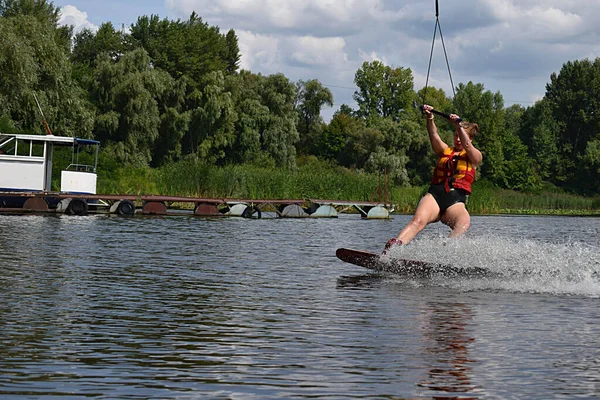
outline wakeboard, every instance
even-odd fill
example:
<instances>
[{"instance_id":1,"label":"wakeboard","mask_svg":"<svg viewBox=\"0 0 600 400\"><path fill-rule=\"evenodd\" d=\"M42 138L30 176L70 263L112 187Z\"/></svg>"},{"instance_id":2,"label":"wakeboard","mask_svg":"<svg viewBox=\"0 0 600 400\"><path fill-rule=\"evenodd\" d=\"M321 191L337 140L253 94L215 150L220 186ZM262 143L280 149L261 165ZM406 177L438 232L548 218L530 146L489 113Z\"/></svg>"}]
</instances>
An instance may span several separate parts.
<instances>
[{"instance_id":1,"label":"wakeboard","mask_svg":"<svg viewBox=\"0 0 600 400\"><path fill-rule=\"evenodd\" d=\"M460 267L447 264L441 264L416 260L398 259L387 257L383 257L379 254L365 251L340 248L336 252L336 256L343 261L349 263L379 272L388 273L392 273L404 276L418 278L430 278L438 276L447 277L457 277L461 276L476 277L481 277L488 276L491 272L485 268L475 267Z\"/></svg>"}]
</instances>

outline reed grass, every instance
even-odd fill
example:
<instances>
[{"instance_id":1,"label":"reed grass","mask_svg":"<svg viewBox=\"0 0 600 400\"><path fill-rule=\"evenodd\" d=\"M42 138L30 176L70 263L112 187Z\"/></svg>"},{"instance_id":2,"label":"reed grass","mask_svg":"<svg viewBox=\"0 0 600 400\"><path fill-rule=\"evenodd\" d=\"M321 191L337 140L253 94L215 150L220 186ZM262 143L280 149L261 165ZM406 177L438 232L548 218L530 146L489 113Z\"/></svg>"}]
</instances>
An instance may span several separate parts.
<instances>
[{"instance_id":1,"label":"reed grass","mask_svg":"<svg viewBox=\"0 0 600 400\"><path fill-rule=\"evenodd\" d=\"M319 199L349 201L375 201L387 204L383 177L372 174L360 173L320 161L313 160L305 163L293 171L249 165L233 165L218 167L206 165L196 160L187 160L158 169L144 168L132 169L120 168L102 177L102 171L99 172L98 193L147 194L183 196L205 198L266 199L272 200L291 199ZM561 193L555 190L536 194L499 189L481 179L473 184L473 194L469 197L468 208L472 215L493 214L519 214L600 215L600 197L587 197ZM427 187L399 187L388 182L387 192L397 214L412 214ZM376 190L381 184L381 190Z\"/></svg>"}]
</instances>

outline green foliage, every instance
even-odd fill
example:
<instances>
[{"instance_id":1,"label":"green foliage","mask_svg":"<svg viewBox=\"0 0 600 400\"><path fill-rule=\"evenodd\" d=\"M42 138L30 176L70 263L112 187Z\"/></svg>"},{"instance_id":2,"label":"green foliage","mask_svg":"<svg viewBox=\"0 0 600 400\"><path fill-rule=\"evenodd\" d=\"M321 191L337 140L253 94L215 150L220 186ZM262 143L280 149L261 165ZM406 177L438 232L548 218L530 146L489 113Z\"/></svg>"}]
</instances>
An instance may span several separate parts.
<instances>
[{"instance_id":1,"label":"green foliage","mask_svg":"<svg viewBox=\"0 0 600 400\"><path fill-rule=\"evenodd\" d=\"M427 104L432 106L437 110L446 113L457 113L457 111L453 109L454 104L450 98L446 95L443 89L437 89L434 87L430 87L426 88L423 88L417 92L417 98L419 103Z\"/></svg>"},{"instance_id":2,"label":"green foliage","mask_svg":"<svg viewBox=\"0 0 600 400\"><path fill-rule=\"evenodd\" d=\"M224 84L224 77L221 71L214 71L205 75L196 89L188 95L188 107L190 114L190 119L188 132L183 138L183 153L192 154L212 164L221 163L225 160L226 149L233 145L235 139L234 124L236 116L233 106L231 93L225 91Z\"/></svg>"},{"instance_id":3,"label":"green foliage","mask_svg":"<svg viewBox=\"0 0 600 400\"><path fill-rule=\"evenodd\" d=\"M294 199L317 198L369 201L377 187L379 177L369 174L358 174L312 157L308 157L299 161L299 166L297 171L260 167L252 165L231 165L220 167L205 164L198 160L189 160L163 167L158 172L158 189L163 193L201 197L255 199Z\"/></svg>"},{"instance_id":4,"label":"green foliage","mask_svg":"<svg viewBox=\"0 0 600 400\"><path fill-rule=\"evenodd\" d=\"M297 129L297 122L298 116L294 107L294 102L296 98L296 87L282 74L266 76L243 71L238 75L229 77L227 81L227 88L231 91L235 109L239 112L235 124L235 141L232 147L232 155L234 160L261 164L273 162L275 166L291 169L295 168L296 147L299 137Z\"/></svg>"},{"instance_id":5,"label":"green foliage","mask_svg":"<svg viewBox=\"0 0 600 400\"><path fill-rule=\"evenodd\" d=\"M333 96L330 90L326 88L317 80L304 81L300 80L297 84L297 94L295 102L295 107L299 116L298 123L299 142L297 146L299 153L304 154L319 154L321 150L323 131L323 121L321 117L321 111L324 106L333 106Z\"/></svg>"},{"instance_id":6,"label":"green foliage","mask_svg":"<svg viewBox=\"0 0 600 400\"><path fill-rule=\"evenodd\" d=\"M317 154L321 157L328 160L333 160L338 159L341 155L348 137L349 137L350 124L358 124L359 122L350 115L342 112L336 112L329 124L323 128L319 145L319 150Z\"/></svg>"},{"instance_id":7,"label":"green foliage","mask_svg":"<svg viewBox=\"0 0 600 400\"><path fill-rule=\"evenodd\" d=\"M184 76L188 76L192 82L200 83L206 74L215 71L220 71L225 74L236 72L239 61L239 50L234 31L230 31L225 35L220 34L218 27L208 26L196 13L192 13L188 21L170 21L166 19L161 21L157 15L139 17L136 24L131 26L131 35L148 53L152 59L154 66L168 72L173 78L178 79Z\"/></svg>"},{"instance_id":8,"label":"green foliage","mask_svg":"<svg viewBox=\"0 0 600 400\"><path fill-rule=\"evenodd\" d=\"M163 71L151 68L150 59L142 48L125 54L119 59L115 61L105 54L99 56L95 73L94 86L91 95L97 107L96 132L96 137L115 153L118 161L138 166L148 165L152 158L152 151L159 134L158 130L160 123L159 106L156 99L161 97L174 86L172 78Z\"/></svg>"},{"instance_id":9,"label":"green foliage","mask_svg":"<svg viewBox=\"0 0 600 400\"><path fill-rule=\"evenodd\" d=\"M226 63L226 72L229 74L233 74L237 72L239 68L240 60L241 56L238 43L238 39L233 29L230 29L227 33L225 37L225 44L221 51L221 57Z\"/></svg>"},{"instance_id":10,"label":"green foliage","mask_svg":"<svg viewBox=\"0 0 600 400\"><path fill-rule=\"evenodd\" d=\"M480 175L484 176L492 182L503 187L522 188L526 187L528 183L528 177L531 173L530 164L527 159L527 149L522 143L516 130L508 128L505 124L505 113L502 96L499 92L494 94L485 90L483 84L475 84L471 82L467 84L459 84L455 101L457 110L461 110L461 118L478 123L481 133L476 137L475 142L485 158L479 169Z\"/></svg>"},{"instance_id":11,"label":"green foliage","mask_svg":"<svg viewBox=\"0 0 600 400\"><path fill-rule=\"evenodd\" d=\"M108 55L111 59L116 60L125 53L134 49L128 35L120 31L115 31L112 23L108 22L100 25L98 31L94 33L87 28L75 35L74 42L74 47L71 56L72 61L77 64L83 64L89 66L94 66L99 55Z\"/></svg>"},{"instance_id":12,"label":"green foliage","mask_svg":"<svg viewBox=\"0 0 600 400\"><path fill-rule=\"evenodd\" d=\"M585 60L564 63L559 74L553 73L550 78L551 82L546 85L546 93L545 98L551 111L552 119L557 122L551 125L557 138L556 146L559 150L561 161L566 167L564 173L564 185L584 191L594 190L589 180L595 176L587 173L594 170L594 166L587 162L593 162L593 157L586 157L588 143L600 139L600 59L596 57L595 61Z\"/></svg>"},{"instance_id":13,"label":"green foliage","mask_svg":"<svg viewBox=\"0 0 600 400\"><path fill-rule=\"evenodd\" d=\"M13 122L9 117L4 115L5 116L0 116L0 132L3 133L16 133L15 126L14 128Z\"/></svg>"},{"instance_id":14,"label":"green foliage","mask_svg":"<svg viewBox=\"0 0 600 400\"><path fill-rule=\"evenodd\" d=\"M48 2L45 0L0 0L0 17L5 17L7 18L25 16L30 16L34 17L43 24L57 25L59 18L59 9L54 6L52 2Z\"/></svg>"},{"instance_id":15,"label":"green foliage","mask_svg":"<svg viewBox=\"0 0 600 400\"><path fill-rule=\"evenodd\" d=\"M0 19L0 102L0 114L10 119L16 131L33 132L43 132L43 118L36 104L34 94L37 95L45 116L54 133L68 136L91 137L92 115L88 110L81 89L71 80L71 67L66 52L63 31L56 26L56 10L45 2L25 1L3 2L3 15Z\"/></svg>"},{"instance_id":16,"label":"green foliage","mask_svg":"<svg viewBox=\"0 0 600 400\"><path fill-rule=\"evenodd\" d=\"M359 89L353 95L359 107L357 115L366 119L368 126L374 117L392 118L394 120L400 119L403 111L411 108L411 104L415 96L413 88L413 79L411 70L408 68L393 68L386 66L380 61L374 61L370 63L364 62L361 68L356 72L354 81Z\"/></svg>"}]
</instances>

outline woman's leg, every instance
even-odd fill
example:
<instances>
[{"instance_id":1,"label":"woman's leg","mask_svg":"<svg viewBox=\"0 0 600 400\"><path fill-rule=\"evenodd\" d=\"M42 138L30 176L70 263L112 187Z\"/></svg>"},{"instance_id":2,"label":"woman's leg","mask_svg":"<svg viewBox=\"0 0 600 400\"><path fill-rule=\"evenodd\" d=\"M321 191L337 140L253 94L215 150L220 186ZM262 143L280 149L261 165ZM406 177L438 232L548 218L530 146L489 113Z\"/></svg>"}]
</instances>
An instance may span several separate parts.
<instances>
[{"instance_id":1,"label":"woman's leg","mask_svg":"<svg viewBox=\"0 0 600 400\"><path fill-rule=\"evenodd\" d=\"M428 192L420 201L417 207L417 209L412 219L400 232L397 237L397 239L402 241L403 244L407 244L420 232L424 229L426 225L439 219L440 208L433 196Z\"/></svg>"},{"instance_id":2,"label":"woman's leg","mask_svg":"<svg viewBox=\"0 0 600 400\"><path fill-rule=\"evenodd\" d=\"M449 237L460 237L469 229L470 225L470 216L468 212L464 203L456 203L447 209L445 213L442 216L441 221L445 224L449 226L452 230Z\"/></svg>"}]
</instances>

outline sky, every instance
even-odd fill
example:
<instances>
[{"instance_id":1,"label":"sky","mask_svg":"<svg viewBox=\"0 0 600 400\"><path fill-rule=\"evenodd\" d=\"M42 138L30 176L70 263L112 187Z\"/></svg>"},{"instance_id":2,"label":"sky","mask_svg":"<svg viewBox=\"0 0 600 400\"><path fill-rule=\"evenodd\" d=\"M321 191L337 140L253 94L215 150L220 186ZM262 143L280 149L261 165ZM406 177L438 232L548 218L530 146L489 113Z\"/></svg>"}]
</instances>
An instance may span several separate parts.
<instances>
[{"instance_id":1,"label":"sky","mask_svg":"<svg viewBox=\"0 0 600 400\"><path fill-rule=\"evenodd\" d=\"M238 37L241 54L240 68L265 75L282 73L292 81L317 79L332 91L335 106L323 110L322 115L327 121L343 103L356 109L354 75L363 63L378 60L391 67L411 68L416 91L425 86L429 70L428 86L444 89L447 95L453 96L452 84L472 82L483 84L486 90L502 93L506 107L516 103L528 107L543 97L552 72L558 74L565 62L600 57L600 0L437 0L439 13L436 18L436 0L101 0L53 0L54 5L61 8L61 24L73 25L76 32L86 27L93 30L105 22L110 22L118 29L134 24L139 16L154 15L171 20L187 20L194 10L208 25L219 27L222 34L233 28Z\"/></svg>"}]
</instances>

